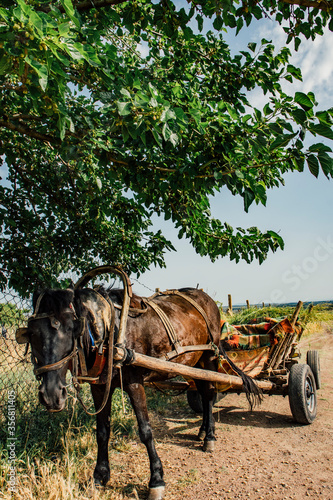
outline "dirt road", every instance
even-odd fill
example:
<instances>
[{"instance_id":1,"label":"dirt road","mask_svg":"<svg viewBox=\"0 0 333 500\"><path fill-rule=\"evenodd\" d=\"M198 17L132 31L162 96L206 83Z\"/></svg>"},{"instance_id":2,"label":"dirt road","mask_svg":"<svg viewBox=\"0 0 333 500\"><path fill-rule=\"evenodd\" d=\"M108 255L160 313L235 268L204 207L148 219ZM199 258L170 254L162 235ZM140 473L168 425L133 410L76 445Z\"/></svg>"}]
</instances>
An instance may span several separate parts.
<instances>
[{"instance_id":1,"label":"dirt road","mask_svg":"<svg viewBox=\"0 0 333 500\"><path fill-rule=\"evenodd\" d=\"M333 331L327 331L304 339L301 344L302 361L306 359L306 350L317 348L320 352L322 388L318 392L318 414L314 424L305 426L295 423L292 418L287 398L276 396L266 397L260 408L250 412L245 396L229 395L220 401L214 413L216 422L216 450L214 454L202 453L201 444L196 440L200 419L185 405L179 406L175 397L174 407L161 416L154 416L152 420L158 451L164 466L166 483L166 500L261 499L277 500L288 499L302 500L307 498L326 500L333 500ZM146 499L149 466L144 447L139 442L133 442L127 452L111 452L113 478L107 487L125 499Z\"/></svg>"}]
</instances>

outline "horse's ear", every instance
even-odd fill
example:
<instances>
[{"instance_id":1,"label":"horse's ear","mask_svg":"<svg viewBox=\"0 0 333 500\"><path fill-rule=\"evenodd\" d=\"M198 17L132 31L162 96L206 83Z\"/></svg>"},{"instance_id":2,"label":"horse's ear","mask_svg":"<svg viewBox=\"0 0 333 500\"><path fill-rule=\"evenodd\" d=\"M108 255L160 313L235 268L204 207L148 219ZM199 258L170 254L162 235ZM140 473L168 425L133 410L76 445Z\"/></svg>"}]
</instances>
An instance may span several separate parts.
<instances>
[{"instance_id":1,"label":"horse's ear","mask_svg":"<svg viewBox=\"0 0 333 500\"><path fill-rule=\"evenodd\" d=\"M70 279L67 289L74 290L74 286L75 286L73 281L74 280Z\"/></svg>"}]
</instances>

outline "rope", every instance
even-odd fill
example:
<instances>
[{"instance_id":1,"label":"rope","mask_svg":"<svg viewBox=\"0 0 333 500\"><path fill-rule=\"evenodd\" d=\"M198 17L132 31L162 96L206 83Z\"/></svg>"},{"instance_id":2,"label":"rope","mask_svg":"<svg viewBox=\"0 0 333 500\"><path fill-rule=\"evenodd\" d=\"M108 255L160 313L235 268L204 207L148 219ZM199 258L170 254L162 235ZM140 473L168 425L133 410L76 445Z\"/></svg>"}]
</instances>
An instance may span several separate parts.
<instances>
[{"instance_id":1,"label":"rope","mask_svg":"<svg viewBox=\"0 0 333 500\"><path fill-rule=\"evenodd\" d=\"M121 394L122 404L123 416L125 416L125 411L124 394L123 384L122 369L122 365L119 366L120 380L120 384Z\"/></svg>"}]
</instances>

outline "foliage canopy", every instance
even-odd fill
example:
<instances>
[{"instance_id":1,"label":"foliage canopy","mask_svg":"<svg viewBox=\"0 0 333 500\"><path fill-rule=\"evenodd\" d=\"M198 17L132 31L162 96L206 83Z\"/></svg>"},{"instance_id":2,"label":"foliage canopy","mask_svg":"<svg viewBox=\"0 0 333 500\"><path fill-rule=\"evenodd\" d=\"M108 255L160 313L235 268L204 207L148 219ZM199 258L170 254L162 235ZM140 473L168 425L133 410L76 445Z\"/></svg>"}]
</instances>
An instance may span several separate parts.
<instances>
[{"instance_id":1,"label":"foliage canopy","mask_svg":"<svg viewBox=\"0 0 333 500\"><path fill-rule=\"evenodd\" d=\"M233 56L221 33L227 27L239 30L254 20L270 15L282 24L287 19L286 37L298 47L302 36L314 38L327 25L333 30L330 2L298 1L310 8L269 0L242 2L233 1L193 0L186 10L169 1L69 0L0 0L0 85L2 94L0 124L0 155L8 166L8 180L1 185L0 196L2 282L26 295L38 283L55 284L61 272L73 269L84 271L99 263L120 263L128 272L141 273L151 265L163 265L163 253L173 247L161 232L152 230L151 217L155 213L173 221L181 237L187 237L200 255L209 255L212 260L228 254L231 259L264 260L269 250L283 248L283 239L273 231L260 232L258 228L234 229L227 223L211 217L209 197L224 189L243 198L246 212L253 202L266 204L267 189L283 184L283 175L290 170L303 171L305 164L317 178L320 168L328 178L333 174L332 150L319 139L308 149L303 145L306 134L332 139L333 109L316 111L315 94L297 92L291 97L282 90L282 81L301 80L300 70L289 63L290 49L282 48L277 54L270 41L262 40L261 45L250 43L247 50ZM259 88L268 98L262 112L250 105L250 92ZM211 18L215 31L201 34L205 18Z\"/></svg>"}]
</instances>

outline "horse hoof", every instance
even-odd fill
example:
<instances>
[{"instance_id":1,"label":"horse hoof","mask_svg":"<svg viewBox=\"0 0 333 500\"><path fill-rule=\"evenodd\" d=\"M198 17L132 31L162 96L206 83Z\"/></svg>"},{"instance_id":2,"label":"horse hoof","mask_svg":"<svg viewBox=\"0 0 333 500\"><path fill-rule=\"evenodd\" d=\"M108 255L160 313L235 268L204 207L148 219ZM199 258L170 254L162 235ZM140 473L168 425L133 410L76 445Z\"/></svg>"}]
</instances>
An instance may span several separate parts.
<instances>
[{"instance_id":1,"label":"horse hoof","mask_svg":"<svg viewBox=\"0 0 333 500\"><path fill-rule=\"evenodd\" d=\"M203 445L203 451L206 452L210 453L214 452L215 448L215 441L205 441Z\"/></svg>"},{"instance_id":2,"label":"horse hoof","mask_svg":"<svg viewBox=\"0 0 333 500\"><path fill-rule=\"evenodd\" d=\"M149 494L147 500L162 500L164 496L165 487L164 486L160 486L158 487L149 489Z\"/></svg>"},{"instance_id":3,"label":"horse hoof","mask_svg":"<svg viewBox=\"0 0 333 500\"><path fill-rule=\"evenodd\" d=\"M110 479L110 470L108 465L97 465L94 471L94 481L95 487L103 487L107 484Z\"/></svg>"},{"instance_id":4,"label":"horse hoof","mask_svg":"<svg viewBox=\"0 0 333 500\"><path fill-rule=\"evenodd\" d=\"M199 431L198 435L197 437L198 441L203 441L206 435L206 432L204 431Z\"/></svg>"}]
</instances>

